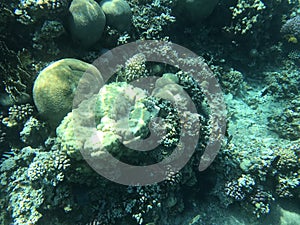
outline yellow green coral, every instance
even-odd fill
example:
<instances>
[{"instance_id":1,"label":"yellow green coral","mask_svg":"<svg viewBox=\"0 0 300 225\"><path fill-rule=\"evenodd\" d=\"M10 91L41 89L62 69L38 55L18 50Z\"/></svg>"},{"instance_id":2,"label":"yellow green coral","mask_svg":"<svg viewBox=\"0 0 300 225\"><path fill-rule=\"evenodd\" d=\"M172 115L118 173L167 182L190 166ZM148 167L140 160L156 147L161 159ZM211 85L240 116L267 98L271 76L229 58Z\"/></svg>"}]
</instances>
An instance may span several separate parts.
<instances>
[{"instance_id":1,"label":"yellow green coral","mask_svg":"<svg viewBox=\"0 0 300 225\"><path fill-rule=\"evenodd\" d=\"M75 94L76 88L81 77L86 73L99 77L101 76L98 70L92 65L76 59L69 58L65 59L59 60L51 64L42 70L39 74L37 78L34 83L33 92L33 96L34 102L41 116L47 120L52 127L56 127L66 114L71 111L73 100Z\"/></svg>"}]
</instances>

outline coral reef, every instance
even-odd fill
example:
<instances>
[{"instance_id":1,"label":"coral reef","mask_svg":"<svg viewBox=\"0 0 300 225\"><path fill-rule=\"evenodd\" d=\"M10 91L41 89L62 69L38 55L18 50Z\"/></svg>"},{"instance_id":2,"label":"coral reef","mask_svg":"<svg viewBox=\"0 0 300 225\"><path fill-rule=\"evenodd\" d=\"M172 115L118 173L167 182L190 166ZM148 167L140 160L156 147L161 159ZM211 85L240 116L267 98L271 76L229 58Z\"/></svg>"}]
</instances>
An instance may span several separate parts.
<instances>
[{"instance_id":1,"label":"coral reef","mask_svg":"<svg viewBox=\"0 0 300 225\"><path fill-rule=\"evenodd\" d=\"M45 123L42 122L33 117L30 117L26 122L21 132L20 133L20 137L21 141L30 146L34 147L38 147L42 145L41 143L44 143L48 136L48 129Z\"/></svg>"},{"instance_id":2,"label":"coral reef","mask_svg":"<svg viewBox=\"0 0 300 225\"><path fill-rule=\"evenodd\" d=\"M225 151L223 154L238 154L238 157L233 157L237 160L231 166L236 171L233 173L241 174L239 178L231 179L224 184L224 194L230 198L226 204L232 204L233 201L238 202L247 210L252 211L255 216L260 217L269 213L273 201L278 198L290 198L296 195L300 182L298 175L299 167L299 142L289 143L281 144L272 143L272 144L261 145L253 144L253 146L236 146L232 145L228 146L230 152ZM239 176L231 174L230 177L234 177ZM247 204L253 205L252 207L248 208ZM274 186L276 187L276 191L274 193ZM259 146L263 149L258 150ZM248 154L244 154L246 150ZM264 187L263 191L260 187Z\"/></svg>"},{"instance_id":3,"label":"coral reef","mask_svg":"<svg viewBox=\"0 0 300 225\"><path fill-rule=\"evenodd\" d=\"M133 22L134 30L132 35L137 39L161 39L165 38L164 32L164 28L171 24L175 22L175 18L172 14L172 9L173 1L169 0L162 0L158 1L154 0L150 2L144 1L129 0L128 2L131 8L133 16L132 20Z\"/></svg>"},{"instance_id":4,"label":"coral reef","mask_svg":"<svg viewBox=\"0 0 300 225\"><path fill-rule=\"evenodd\" d=\"M232 68L229 69L229 71L221 67L214 67L212 68L215 74L217 75L220 80L220 82L224 92L227 93L232 93L233 95L237 95L241 93L242 87L246 86L245 85L245 82L243 78L243 74L239 71L235 70Z\"/></svg>"},{"instance_id":5,"label":"coral reef","mask_svg":"<svg viewBox=\"0 0 300 225\"><path fill-rule=\"evenodd\" d=\"M292 62L287 62L287 64L291 64L290 65L283 68L279 71L272 71L264 72L266 82L268 83L267 91L280 99L291 98L292 98L296 97L299 93L299 72L296 68L296 65Z\"/></svg>"},{"instance_id":6,"label":"coral reef","mask_svg":"<svg viewBox=\"0 0 300 225\"><path fill-rule=\"evenodd\" d=\"M230 13L224 9L225 14L224 19L228 19L225 26L222 28L230 35L236 36L234 41L237 45L241 44L247 48L249 47L263 49L264 53L268 51L265 47L265 43L276 44L280 39L282 35L280 32L280 28L283 24L285 19L289 17L293 11L296 12L298 8L298 1L292 0L281 1L275 0L270 1L252 0L249 1L239 0L237 1L230 1L226 3L223 1L219 2L230 9ZM272 61L272 57L271 59L264 60L264 64ZM248 45L244 45L247 41ZM227 15L226 13L230 14L232 15ZM245 41L239 41L243 39ZM291 39L290 41L296 41Z\"/></svg>"},{"instance_id":7,"label":"coral reef","mask_svg":"<svg viewBox=\"0 0 300 225\"><path fill-rule=\"evenodd\" d=\"M139 78L145 77L149 75L149 71L147 70L146 63L146 58L144 54L140 53L135 55L126 61L125 64L124 71L120 71L120 72L118 75L118 80L123 81L130 82L135 80Z\"/></svg>"},{"instance_id":8,"label":"coral reef","mask_svg":"<svg viewBox=\"0 0 300 225\"><path fill-rule=\"evenodd\" d=\"M254 195L252 196L251 197L251 203L254 208L253 213L257 217L259 218L261 215L265 215L269 213L270 211L270 203L273 199L274 200L273 196L269 193L258 189Z\"/></svg>"},{"instance_id":9,"label":"coral reef","mask_svg":"<svg viewBox=\"0 0 300 225\"><path fill-rule=\"evenodd\" d=\"M261 11L265 10L267 8L266 7L263 1L259 0L254 0L248 1L238 0L238 1L235 7L231 7L232 13L232 21L238 21L234 23L236 24L226 28L227 30L235 33L239 33L244 34L250 30L251 30L254 24L257 23L259 16L260 18Z\"/></svg>"},{"instance_id":10,"label":"coral reef","mask_svg":"<svg viewBox=\"0 0 300 225\"><path fill-rule=\"evenodd\" d=\"M282 111L269 117L269 121L270 129L277 133L280 137L292 140L296 140L299 139L300 135L299 123L300 115L300 104L299 99L293 99L284 109L283 107Z\"/></svg>"},{"instance_id":11,"label":"coral reef","mask_svg":"<svg viewBox=\"0 0 300 225\"><path fill-rule=\"evenodd\" d=\"M33 111L33 106L32 106L29 104L25 104L23 105L15 105L9 108L8 117L6 117L2 119L2 123L8 127L11 127L16 126L21 123L23 123L32 115Z\"/></svg>"},{"instance_id":12,"label":"coral reef","mask_svg":"<svg viewBox=\"0 0 300 225\"><path fill-rule=\"evenodd\" d=\"M88 123L84 121L87 117L85 115L84 120L76 117L82 116L82 110L90 107L91 102L82 102L79 106L74 112L67 115L57 129L57 134L61 149L67 153L71 158L78 160L82 159L80 152L84 147L85 151L91 151L86 153L92 157L97 157L101 156L103 151L108 151L115 156L127 161L132 161L135 163L141 161L157 159L163 156L156 152L147 158L142 154L123 149L122 144L134 149L140 144L135 141L148 136L149 132L149 121L158 116L162 118L162 120L152 122L151 127L152 133L156 138L152 136L151 140L154 145L159 144L167 148L174 147L179 142L180 122L185 127L187 135L194 136L200 131L196 129L195 125L201 117L201 122L205 124L205 119L201 115L189 111L186 101L186 95L181 86L170 79L179 79L173 74L165 74L162 78L158 79L151 96L147 95L145 91L139 88L134 88L130 85L125 83L116 82L103 86L96 98L95 125L97 128L97 133L98 140L91 143L90 135ZM180 111L181 118L178 116ZM164 149L168 152L170 150Z\"/></svg>"},{"instance_id":13,"label":"coral reef","mask_svg":"<svg viewBox=\"0 0 300 225\"><path fill-rule=\"evenodd\" d=\"M56 39L60 37L61 35L65 33L65 30L61 22L53 20L52 21L46 20L42 26L40 30L36 31L33 38L34 44L33 43L33 48L44 51L48 54L53 55L58 55L60 51L56 43L55 44Z\"/></svg>"},{"instance_id":14,"label":"coral reef","mask_svg":"<svg viewBox=\"0 0 300 225\"><path fill-rule=\"evenodd\" d=\"M60 16L67 11L68 3L69 5L69 0L44 0L40 1L36 0L20 0L18 5L13 13L17 16L17 20L22 23L26 25L34 24L45 18L55 18L58 14L60 18Z\"/></svg>"},{"instance_id":15,"label":"coral reef","mask_svg":"<svg viewBox=\"0 0 300 225\"><path fill-rule=\"evenodd\" d=\"M28 101L31 87L31 82L33 78L30 72L25 67L21 60L19 55L15 51L9 50L4 42L0 41L0 49L2 57L1 58L0 72L4 75L1 83L1 92L5 91L8 95L6 102L4 99L0 102L4 105L11 105L14 103L23 103Z\"/></svg>"},{"instance_id":16,"label":"coral reef","mask_svg":"<svg viewBox=\"0 0 300 225\"><path fill-rule=\"evenodd\" d=\"M6 133L5 132L5 126L2 125L4 124L0 123L0 144L2 144L5 140ZM3 115L1 113L0 117L0 121L4 120L3 119Z\"/></svg>"},{"instance_id":17,"label":"coral reef","mask_svg":"<svg viewBox=\"0 0 300 225\"><path fill-rule=\"evenodd\" d=\"M299 64L299 0L293 0L219 0L125 0L13 0L0 2L0 52L2 56L0 62L0 156L0 224L32 225L49 224L61 225L146 224L180 225L185 224L229 225L296 224L300 214L298 204L300 195ZM195 150L184 167L179 169L167 164L163 171L164 180L150 185L124 186L101 176L94 169L101 169L110 174L115 172L115 178L128 174L113 163L111 167L107 166L107 153L122 162L135 166L148 166L167 159L175 153L182 154L191 142L196 140ZM199 162L206 159L206 147L220 138L220 131L224 131L227 122L226 136L215 161L205 170L199 172ZM154 39L156 43L137 48L126 60L109 49L135 40L138 44L144 39ZM109 61L120 57L125 60L116 66L116 71L110 78L102 77L99 71L110 70ZM172 49L172 42L187 47L201 57L196 58ZM94 61L105 52L108 62ZM148 56L158 59L164 58L166 63L149 61ZM99 62L103 66L97 68L85 62ZM90 159L99 159L97 167L89 163ZM222 102L225 96L228 115ZM221 86L224 93L214 92ZM209 83L215 77L219 83ZM89 80L82 79L84 74Z\"/></svg>"},{"instance_id":18,"label":"coral reef","mask_svg":"<svg viewBox=\"0 0 300 225\"><path fill-rule=\"evenodd\" d=\"M140 137L144 137L149 132L147 126L151 116L151 112L147 110L142 100L147 96L142 89L132 87L132 86L125 83L112 83L103 87L100 91L98 99L96 103L95 119L97 130L97 135L99 139L97 142L98 148L94 148L96 152L94 152L92 148L90 154L93 156L101 155L101 151L111 151L118 155L126 152L122 150L121 143L125 144L125 143L129 144ZM89 144L91 132L87 132L91 127L86 126L84 120L80 121L80 117L76 121L72 118L77 118L78 114L91 103L87 102L84 102L79 105L78 113L70 113L65 118L57 129L57 134L61 144L61 149L67 153L72 158L81 159L81 154L80 152L83 146L96 145L91 143ZM85 130L84 135L82 134L78 138L78 132L83 130Z\"/></svg>"},{"instance_id":19,"label":"coral reef","mask_svg":"<svg viewBox=\"0 0 300 225\"><path fill-rule=\"evenodd\" d=\"M7 195L6 197L9 203L8 211L12 213L13 224L36 224L38 220L42 217L41 210L42 204L46 201L45 196L46 191L53 192L53 184L55 187L57 183L63 181L63 175L62 171L66 170L69 165L68 161L61 153L54 151L49 154L49 152L45 152L41 149L34 149L30 147L26 147L20 150L14 150L13 155L4 160L1 167L1 186L5 188Z\"/></svg>"}]
</instances>

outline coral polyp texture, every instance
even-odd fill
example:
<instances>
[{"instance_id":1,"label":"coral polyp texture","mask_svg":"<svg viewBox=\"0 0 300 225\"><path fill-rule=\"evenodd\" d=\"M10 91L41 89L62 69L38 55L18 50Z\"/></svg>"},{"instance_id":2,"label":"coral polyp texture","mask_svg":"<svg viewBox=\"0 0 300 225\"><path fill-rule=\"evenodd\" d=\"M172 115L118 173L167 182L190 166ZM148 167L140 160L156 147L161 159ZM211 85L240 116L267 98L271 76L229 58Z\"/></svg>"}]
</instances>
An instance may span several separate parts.
<instances>
[{"instance_id":1,"label":"coral polyp texture","mask_svg":"<svg viewBox=\"0 0 300 225\"><path fill-rule=\"evenodd\" d=\"M99 71L92 65L76 59L63 59L52 63L40 72L34 83L33 92L33 96L34 102L41 116L48 121L50 125L54 127L58 125L65 115L72 109L74 96L75 94L76 88L81 77L85 74L89 73L99 77L100 75Z\"/></svg>"}]
</instances>

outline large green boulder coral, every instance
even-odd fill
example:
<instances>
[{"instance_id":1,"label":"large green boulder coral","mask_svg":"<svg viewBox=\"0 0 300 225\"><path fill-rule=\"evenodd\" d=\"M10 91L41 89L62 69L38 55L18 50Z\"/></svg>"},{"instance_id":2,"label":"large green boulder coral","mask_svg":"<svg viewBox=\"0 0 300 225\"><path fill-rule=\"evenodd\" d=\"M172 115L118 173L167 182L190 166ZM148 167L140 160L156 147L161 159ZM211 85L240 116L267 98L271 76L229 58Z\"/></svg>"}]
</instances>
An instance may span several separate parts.
<instances>
[{"instance_id":1,"label":"large green boulder coral","mask_svg":"<svg viewBox=\"0 0 300 225\"><path fill-rule=\"evenodd\" d=\"M97 68L92 65L76 59L68 58L54 62L41 71L38 76L34 83L33 92L33 99L38 111L43 118L46 119L53 128L57 126L66 114L72 109L73 101L77 86L79 81L84 74L90 74L95 77L101 77L100 73Z\"/></svg>"},{"instance_id":2,"label":"large green boulder coral","mask_svg":"<svg viewBox=\"0 0 300 225\"><path fill-rule=\"evenodd\" d=\"M107 21L107 25L112 27L122 32L127 30L130 26L132 18L131 8L127 2L123 0L104 0L100 2L100 5L106 16Z\"/></svg>"},{"instance_id":3,"label":"large green boulder coral","mask_svg":"<svg viewBox=\"0 0 300 225\"><path fill-rule=\"evenodd\" d=\"M101 38L104 28L106 21L105 16L101 8L96 1L92 0L73 0L69 8L70 15L69 20L69 26L72 37L76 40L80 42L81 45L85 47L89 47L95 43Z\"/></svg>"}]
</instances>

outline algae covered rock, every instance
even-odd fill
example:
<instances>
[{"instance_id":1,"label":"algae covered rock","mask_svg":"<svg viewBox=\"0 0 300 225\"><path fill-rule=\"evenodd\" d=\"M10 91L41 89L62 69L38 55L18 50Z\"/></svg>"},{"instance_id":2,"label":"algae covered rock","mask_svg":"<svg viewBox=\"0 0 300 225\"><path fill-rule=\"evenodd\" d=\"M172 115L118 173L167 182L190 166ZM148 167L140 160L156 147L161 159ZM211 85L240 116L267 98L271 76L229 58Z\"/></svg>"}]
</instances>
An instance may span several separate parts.
<instances>
[{"instance_id":1,"label":"algae covered rock","mask_svg":"<svg viewBox=\"0 0 300 225\"><path fill-rule=\"evenodd\" d=\"M76 59L68 58L54 62L41 71L35 81L33 89L33 96L34 102L41 116L45 119L49 121L49 123L52 127L56 127L58 124L69 111L71 111L73 100L78 83L81 78L84 74L89 74L95 77L101 77L100 72L92 65Z\"/></svg>"},{"instance_id":2,"label":"algae covered rock","mask_svg":"<svg viewBox=\"0 0 300 225\"><path fill-rule=\"evenodd\" d=\"M126 1L122 0L104 0L100 2L100 5L106 16L107 21L107 25L112 27L122 32L127 30L129 27L131 23L132 15L131 10L129 5Z\"/></svg>"},{"instance_id":3,"label":"algae covered rock","mask_svg":"<svg viewBox=\"0 0 300 225\"><path fill-rule=\"evenodd\" d=\"M69 22L69 26L72 37L85 47L89 47L95 43L101 38L102 34L106 21L105 16L101 8L96 1L92 0L73 0L69 8L70 15Z\"/></svg>"}]
</instances>

